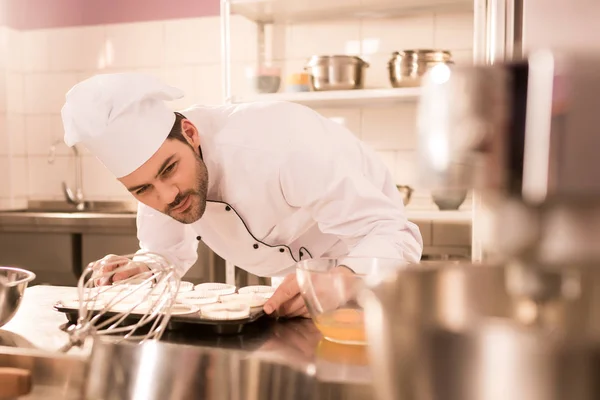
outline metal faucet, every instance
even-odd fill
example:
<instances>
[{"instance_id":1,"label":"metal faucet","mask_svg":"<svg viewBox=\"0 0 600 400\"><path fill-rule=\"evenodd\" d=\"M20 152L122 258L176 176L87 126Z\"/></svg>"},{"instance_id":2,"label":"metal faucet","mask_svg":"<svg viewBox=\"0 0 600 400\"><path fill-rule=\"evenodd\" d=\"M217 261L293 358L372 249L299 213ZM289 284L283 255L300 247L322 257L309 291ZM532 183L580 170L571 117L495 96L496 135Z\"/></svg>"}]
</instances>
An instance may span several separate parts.
<instances>
[{"instance_id":1,"label":"metal faucet","mask_svg":"<svg viewBox=\"0 0 600 400\"><path fill-rule=\"evenodd\" d=\"M75 192L70 188L64 180L62 183L62 190L67 203L74 205L78 211L83 211L85 208L85 202L83 192L82 169L82 158L78 148L75 145L71 147L75 160ZM53 164L55 160L56 146L63 141L57 139L51 146L48 161L49 164Z\"/></svg>"}]
</instances>

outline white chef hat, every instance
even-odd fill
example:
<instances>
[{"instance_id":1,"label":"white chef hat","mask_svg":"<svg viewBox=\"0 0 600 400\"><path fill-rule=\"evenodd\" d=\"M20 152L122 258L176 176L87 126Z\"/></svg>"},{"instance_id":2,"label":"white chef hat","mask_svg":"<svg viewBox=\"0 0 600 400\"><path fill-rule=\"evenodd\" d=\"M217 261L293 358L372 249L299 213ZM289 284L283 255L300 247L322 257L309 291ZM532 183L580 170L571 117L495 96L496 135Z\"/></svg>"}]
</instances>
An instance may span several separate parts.
<instances>
[{"instance_id":1,"label":"white chef hat","mask_svg":"<svg viewBox=\"0 0 600 400\"><path fill-rule=\"evenodd\" d=\"M175 113L166 106L165 102L181 98L185 95L181 90L167 85L152 76L136 73L98 74L75 85L66 95L66 101L62 109L62 118L65 131L64 141L70 147L80 142L91 152L118 178L128 175L145 163L163 144L175 121Z\"/></svg>"}]
</instances>

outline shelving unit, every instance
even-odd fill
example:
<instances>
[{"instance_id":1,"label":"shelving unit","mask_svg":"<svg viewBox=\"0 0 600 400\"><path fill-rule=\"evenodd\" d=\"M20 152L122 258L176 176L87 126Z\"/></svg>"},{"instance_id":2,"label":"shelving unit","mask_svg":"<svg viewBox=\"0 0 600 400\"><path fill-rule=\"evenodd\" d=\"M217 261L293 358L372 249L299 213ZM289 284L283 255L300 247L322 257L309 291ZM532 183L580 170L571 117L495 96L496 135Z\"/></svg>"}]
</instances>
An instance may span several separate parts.
<instances>
[{"instance_id":1,"label":"shelving unit","mask_svg":"<svg viewBox=\"0 0 600 400\"><path fill-rule=\"evenodd\" d=\"M276 22L291 23L323 21L352 18L386 18L419 13L430 10L441 12L460 12L473 10L473 1L457 0L339 0L335 1L307 0L229 0L231 13L241 15L253 21L261 23L272 23Z\"/></svg>"},{"instance_id":2,"label":"shelving unit","mask_svg":"<svg viewBox=\"0 0 600 400\"><path fill-rule=\"evenodd\" d=\"M231 92L231 42L230 27L232 14L242 16L256 24L258 45L255 66L268 65L266 58L280 61L285 53L285 25L290 24L331 21L347 19L367 19L390 18L426 12L472 12L474 17L473 53L475 62L492 63L501 58L511 45L506 26L510 18L507 0L491 2L484 0L282 0L221 0L221 19L223 90L225 101L231 103L244 103L256 101L274 100L296 102L313 108L364 107L387 106L410 102L418 102L420 88L407 88L403 89L381 88L343 91L261 94L241 96ZM469 209L454 211L422 210L407 210L408 218L413 221L432 221L472 225L472 257L476 262L482 259L481 243L476 240L475 230L483 229L476 223L476 217L481 207L481 196L474 191ZM265 55L268 30L273 43L271 54ZM228 264L227 271L228 281L233 280L234 267ZM296 71L282 71L282 80L287 73Z\"/></svg>"},{"instance_id":3,"label":"shelving unit","mask_svg":"<svg viewBox=\"0 0 600 400\"><path fill-rule=\"evenodd\" d=\"M471 224L473 214L471 210L467 209L468 210L446 211L431 210L427 211L407 210L407 218L412 221L432 221L444 223L450 223Z\"/></svg>"},{"instance_id":4,"label":"shelving unit","mask_svg":"<svg viewBox=\"0 0 600 400\"><path fill-rule=\"evenodd\" d=\"M388 106L397 103L416 102L420 93L420 88L400 88L396 89L372 89L333 91L313 92L289 93L260 94L246 97L232 97L232 103L243 103L257 101L285 101L294 102L312 107L361 107Z\"/></svg>"}]
</instances>

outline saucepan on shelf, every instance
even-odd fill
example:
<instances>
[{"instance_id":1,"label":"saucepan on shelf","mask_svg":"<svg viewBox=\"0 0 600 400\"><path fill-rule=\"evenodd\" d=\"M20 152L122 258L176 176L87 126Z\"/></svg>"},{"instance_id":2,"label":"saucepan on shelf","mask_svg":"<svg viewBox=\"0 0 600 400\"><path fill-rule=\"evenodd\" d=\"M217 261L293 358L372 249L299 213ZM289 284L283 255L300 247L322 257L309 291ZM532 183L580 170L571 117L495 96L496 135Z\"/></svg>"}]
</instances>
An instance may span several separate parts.
<instances>
[{"instance_id":1,"label":"saucepan on shelf","mask_svg":"<svg viewBox=\"0 0 600 400\"><path fill-rule=\"evenodd\" d=\"M311 57L307 64L304 68L310 76L310 86L312 91L351 90L364 88L365 72L370 65L358 56L340 55L326 55L316 56Z\"/></svg>"},{"instance_id":2,"label":"saucepan on shelf","mask_svg":"<svg viewBox=\"0 0 600 400\"><path fill-rule=\"evenodd\" d=\"M446 50L417 49L413 50L406 50L392 53L392 56L388 63L389 78L391 85L395 88L420 86L422 76L436 65L445 65L449 66L454 64L451 52Z\"/></svg>"}]
</instances>

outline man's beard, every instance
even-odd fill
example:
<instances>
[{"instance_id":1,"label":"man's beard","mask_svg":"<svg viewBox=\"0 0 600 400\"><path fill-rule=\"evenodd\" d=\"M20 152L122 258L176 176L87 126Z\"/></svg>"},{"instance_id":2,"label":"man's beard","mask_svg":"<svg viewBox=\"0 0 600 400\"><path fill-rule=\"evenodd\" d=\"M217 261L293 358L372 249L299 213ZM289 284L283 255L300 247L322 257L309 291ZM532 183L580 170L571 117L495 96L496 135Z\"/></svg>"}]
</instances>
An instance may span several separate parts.
<instances>
[{"instance_id":1,"label":"man's beard","mask_svg":"<svg viewBox=\"0 0 600 400\"><path fill-rule=\"evenodd\" d=\"M208 179L208 172L206 166L200 157L196 155L196 174L197 178L196 187L183 193L179 193L173 202L166 207L164 213L168 215L179 222L186 224L190 224L199 220L205 212L206 206ZM191 204L185 212L181 213L173 212L173 209L179 205L188 198L189 197Z\"/></svg>"}]
</instances>

